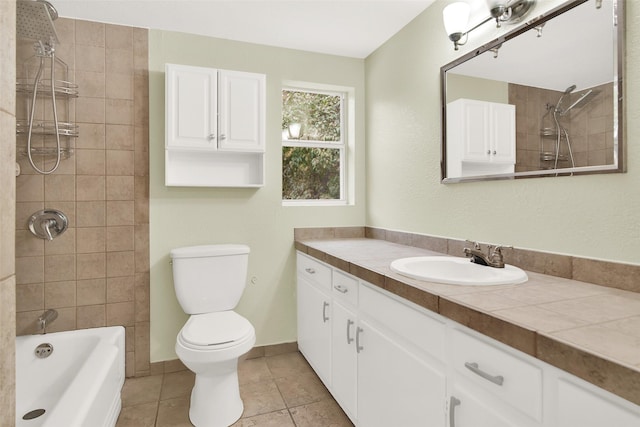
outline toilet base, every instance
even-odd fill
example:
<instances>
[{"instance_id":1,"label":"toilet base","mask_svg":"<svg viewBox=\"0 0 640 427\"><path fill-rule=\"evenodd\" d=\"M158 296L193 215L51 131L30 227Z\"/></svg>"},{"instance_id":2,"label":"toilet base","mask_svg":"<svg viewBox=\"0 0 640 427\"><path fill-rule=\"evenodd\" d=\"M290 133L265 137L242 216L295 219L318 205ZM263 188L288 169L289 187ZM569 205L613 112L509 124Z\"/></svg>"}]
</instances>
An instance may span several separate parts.
<instances>
[{"instance_id":1,"label":"toilet base","mask_svg":"<svg viewBox=\"0 0 640 427\"><path fill-rule=\"evenodd\" d=\"M241 416L244 409L239 390L238 378L236 369L231 369L231 372L227 372L216 375L208 375L196 374L195 384L192 390L189 417L194 426L199 427L228 427L237 421ZM231 362L236 364L238 360Z\"/></svg>"}]
</instances>

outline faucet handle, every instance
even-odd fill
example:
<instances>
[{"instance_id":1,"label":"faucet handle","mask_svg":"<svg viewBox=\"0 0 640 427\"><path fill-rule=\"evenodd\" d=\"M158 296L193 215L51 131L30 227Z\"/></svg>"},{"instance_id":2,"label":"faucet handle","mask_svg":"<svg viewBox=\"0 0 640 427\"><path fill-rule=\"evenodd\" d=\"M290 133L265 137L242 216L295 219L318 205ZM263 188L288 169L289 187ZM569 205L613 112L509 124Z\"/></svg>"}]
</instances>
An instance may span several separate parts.
<instances>
[{"instance_id":1,"label":"faucet handle","mask_svg":"<svg viewBox=\"0 0 640 427\"><path fill-rule=\"evenodd\" d=\"M468 243L472 244L474 249L479 250L481 249L481 245L478 242L467 239L465 241Z\"/></svg>"}]
</instances>

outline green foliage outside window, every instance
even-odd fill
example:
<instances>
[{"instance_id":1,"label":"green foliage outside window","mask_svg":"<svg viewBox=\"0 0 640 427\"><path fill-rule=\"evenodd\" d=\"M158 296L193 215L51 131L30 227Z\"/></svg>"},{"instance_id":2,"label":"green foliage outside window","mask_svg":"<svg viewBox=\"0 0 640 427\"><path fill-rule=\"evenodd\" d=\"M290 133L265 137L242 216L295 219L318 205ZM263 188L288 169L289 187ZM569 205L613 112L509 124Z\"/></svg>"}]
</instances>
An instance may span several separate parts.
<instances>
[{"instance_id":1,"label":"green foliage outside window","mask_svg":"<svg viewBox=\"0 0 640 427\"><path fill-rule=\"evenodd\" d=\"M341 96L301 91L283 90L282 94L283 166L283 181L282 200L336 200L341 198L341 148L326 147L298 146L306 141L313 142L342 143L341 126L342 115L341 108ZM296 142L291 146L287 146L287 141Z\"/></svg>"}]
</instances>

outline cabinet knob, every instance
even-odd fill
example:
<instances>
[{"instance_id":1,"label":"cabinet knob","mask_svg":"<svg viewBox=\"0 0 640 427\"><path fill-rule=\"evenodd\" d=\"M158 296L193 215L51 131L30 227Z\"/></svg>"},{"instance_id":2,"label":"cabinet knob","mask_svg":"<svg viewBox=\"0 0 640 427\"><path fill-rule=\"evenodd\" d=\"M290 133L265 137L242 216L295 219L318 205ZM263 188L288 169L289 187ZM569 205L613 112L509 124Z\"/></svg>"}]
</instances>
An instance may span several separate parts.
<instances>
[{"instance_id":1,"label":"cabinet knob","mask_svg":"<svg viewBox=\"0 0 640 427\"><path fill-rule=\"evenodd\" d=\"M216 135L215 134L211 134L207 137L209 141L214 140L216 139Z\"/></svg>"},{"instance_id":2,"label":"cabinet knob","mask_svg":"<svg viewBox=\"0 0 640 427\"><path fill-rule=\"evenodd\" d=\"M487 155L490 155L491 153L491 151L489 150L487 150Z\"/></svg>"},{"instance_id":3,"label":"cabinet knob","mask_svg":"<svg viewBox=\"0 0 640 427\"><path fill-rule=\"evenodd\" d=\"M220 136L220 140L224 140L226 139L226 135L225 134L221 134Z\"/></svg>"},{"instance_id":4,"label":"cabinet knob","mask_svg":"<svg viewBox=\"0 0 640 427\"><path fill-rule=\"evenodd\" d=\"M495 155L498 153L494 150L492 154Z\"/></svg>"}]
</instances>

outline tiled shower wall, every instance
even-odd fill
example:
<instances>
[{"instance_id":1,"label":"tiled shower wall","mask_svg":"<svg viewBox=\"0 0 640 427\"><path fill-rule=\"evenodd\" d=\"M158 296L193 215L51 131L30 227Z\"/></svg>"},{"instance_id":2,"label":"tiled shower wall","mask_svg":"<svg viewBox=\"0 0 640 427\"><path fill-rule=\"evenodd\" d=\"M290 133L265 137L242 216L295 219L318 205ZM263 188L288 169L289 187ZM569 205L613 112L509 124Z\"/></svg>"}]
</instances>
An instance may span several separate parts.
<instances>
[{"instance_id":1,"label":"tiled shower wall","mask_svg":"<svg viewBox=\"0 0 640 427\"><path fill-rule=\"evenodd\" d=\"M599 93L581 108L576 107L566 116L561 119L561 124L568 130L571 146L576 167L612 164L614 147L613 142L613 85L609 83L591 88ZM516 106L517 159L516 164L516 172L545 169L553 165L553 162L540 162L540 151L552 152L557 140L553 137L542 138L541 128L555 127L552 112L547 113L547 105L555 105L561 96L562 92L514 84L509 84L509 103ZM582 89L571 94L563 99L562 106L567 107L588 89ZM560 153L567 155L566 143L562 142ZM571 167L569 161L559 162L559 167Z\"/></svg>"},{"instance_id":2,"label":"tiled shower wall","mask_svg":"<svg viewBox=\"0 0 640 427\"><path fill-rule=\"evenodd\" d=\"M15 426L15 266L14 262L15 244L13 231L15 227L15 98L15 18L16 2L12 1L0 1L0 54L2 58L0 62L0 256L0 426Z\"/></svg>"},{"instance_id":3,"label":"tiled shower wall","mask_svg":"<svg viewBox=\"0 0 640 427\"><path fill-rule=\"evenodd\" d=\"M79 97L70 102L70 120L78 123L80 136L70 142L76 149L71 157L62 161L60 167L51 175L36 174L24 156L17 155L23 172L16 180L16 331L18 335L34 333L36 319L45 309L54 308L60 315L47 331L61 331L103 326L121 325L126 328L126 376L149 374L149 275L148 160L148 31L143 29L61 18L54 22L60 39L56 54L69 65L69 78L78 84ZM31 214L44 208L62 210L70 219L69 230L52 241L41 240L28 231L27 220ZM18 78L24 77L24 61L34 53L30 42L18 41L16 66ZM16 115L18 119L26 118L25 95L18 94ZM19 136L18 152L23 151L26 138ZM50 157L43 166L48 169L53 164ZM49 108L45 99L42 108Z\"/></svg>"}]
</instances>

